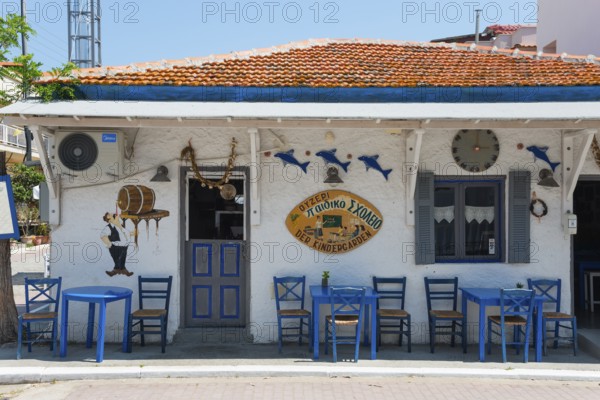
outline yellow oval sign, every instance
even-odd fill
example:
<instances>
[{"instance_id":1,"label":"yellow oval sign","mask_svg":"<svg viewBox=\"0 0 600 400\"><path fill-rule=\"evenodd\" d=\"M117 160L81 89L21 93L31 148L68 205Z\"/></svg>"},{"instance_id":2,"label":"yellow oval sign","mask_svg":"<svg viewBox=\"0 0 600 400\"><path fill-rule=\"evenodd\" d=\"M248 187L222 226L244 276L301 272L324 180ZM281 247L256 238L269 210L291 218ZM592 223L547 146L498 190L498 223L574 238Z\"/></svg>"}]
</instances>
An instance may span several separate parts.
<instances>
[{"instance_id":1,"label":"yellow oval sign","mask_svg":"<svg viewBox=\"0 0 600 400\"><path fill-rule=\"evenodd\" d=\"M382 226L383 220L381 213L370 203L358 196L348 192L339 190L328 190L316 194L301 202L291 211L286 220L286 225L291 234L300 242L323 253L333 254L349 252L362 245L374 237Z\"/></svg>"}]
</instances>

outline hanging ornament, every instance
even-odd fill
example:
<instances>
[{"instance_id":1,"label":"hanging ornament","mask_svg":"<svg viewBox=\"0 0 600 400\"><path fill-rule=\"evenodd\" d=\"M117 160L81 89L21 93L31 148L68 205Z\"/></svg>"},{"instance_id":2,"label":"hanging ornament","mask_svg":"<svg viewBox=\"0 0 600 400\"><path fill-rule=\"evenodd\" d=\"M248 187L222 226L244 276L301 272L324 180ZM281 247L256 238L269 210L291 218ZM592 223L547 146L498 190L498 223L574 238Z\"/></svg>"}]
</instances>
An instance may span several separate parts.
<instances>
[{"instance_id":1,"label":"hanging ornament","mask_svg":"<svg viewBox=\"0 0 600 400\"><path fill-rule=\"evenodd\" d=\"M219 180L215 181L204 178L201 173L196 162L196 158L195 151L190 140L187 147L182 150L181 155L181 160L187 160L191 163L191 167L196 179L201 182L201 187L208 187L209 189L218 188L220 191L224 185L228 183L234 168L236 156L235 150L237 143L236 139L233 137L231 145L231 153L223 176Z\"/></svg>"},{"instance_id":2,"label":"hanging ornament","mask_svg":"<svg viewBox=\"0 0 600 400\"><path fill-rule=\"evenodd\" d=\"M221 187L220 192L221 197L225 200L232 200L236 197L237 191L234 185L227 183Z\"/></svg>"},{"instance_id":3,"label":"hanging ornament","mask_svg":"<svg viewBox=\"0 0 600 400\"><path fill-rule=\"evenodd\" d=\"M546 204L543 200L537 198L536 192L532 192L532 198L529 209L532 215L538 219L538 223L540 223L542 218L548 214L548 208Z\"/></svg>"}]
</instances>

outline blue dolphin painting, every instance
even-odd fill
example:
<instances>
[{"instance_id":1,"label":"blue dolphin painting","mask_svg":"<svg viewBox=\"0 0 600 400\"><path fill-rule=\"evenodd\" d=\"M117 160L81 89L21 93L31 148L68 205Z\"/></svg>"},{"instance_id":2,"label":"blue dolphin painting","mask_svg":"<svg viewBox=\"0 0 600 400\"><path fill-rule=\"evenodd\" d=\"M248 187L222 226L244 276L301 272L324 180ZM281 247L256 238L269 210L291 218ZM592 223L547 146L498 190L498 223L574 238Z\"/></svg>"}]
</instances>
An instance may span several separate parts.
<instances>
[{"instance_id":1,"label":"blue dolphin painting","mask_svg":"<svg viewBox=\"0 0 600 400\"><path fill-rule=\"evenodd\" d=\"M379 157L379 155L374 155L376 156L362 156L357 159L361 161L365 164L367 171L371 168L372 168L382 173L386 180L388 180L388 176L392 171L392 169L384 170L382 168L377 161Z\"/></svg>"},{"instance_id":2,"label":"blue dolphin painting","mask_svg":"<svg viewBox=\"0 0 600 400\"><path fill-rule=\"evenodd\" d=\"M557 166L560 165L560 161L555 163L551 162L546 153L548 149L548 147L528 146L527 150L533 153L535 162L538 159L544 161L549 164L552 169L553 173L554 172Z\"/></svg>"},{"instance_id":3,"label":"blue dolphin painting","mask_svg":"<svg viewBox=\"0 0 600 400\"><path fill-rule=\"evenodd\" d=\"M345 172L349 172L348 171L347 169L351 162L342 163L336 156L335 154L337 150L338 149L334 149L330 150L323 150L316 153L316 156L318 156L322 158L326 163L339 165Z\"/></svg>"},{"instance_id":4,"label":"blue dolphin painting","mask_svg":"<svg viewBox=\"0 0 600 400\"><path fill-rule=\"evenodd\" d=\"M311 162L301 163L294 157L294 150L292 149L286 152L280 152L275 154L274 157L280 158L283 161L284 165L290 164L298 166L302 169L304 173L307 173L307 167L310 163Z\"/></svg>"}]
</instances>

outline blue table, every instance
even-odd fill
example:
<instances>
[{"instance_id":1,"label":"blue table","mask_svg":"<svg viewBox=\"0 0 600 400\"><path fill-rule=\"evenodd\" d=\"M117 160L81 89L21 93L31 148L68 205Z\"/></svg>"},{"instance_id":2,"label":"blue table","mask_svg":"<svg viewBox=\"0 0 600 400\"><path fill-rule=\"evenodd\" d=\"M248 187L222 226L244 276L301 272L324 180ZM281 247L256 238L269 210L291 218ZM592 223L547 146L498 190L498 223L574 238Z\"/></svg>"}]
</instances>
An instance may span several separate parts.
<instances>
[{"instance_id":1,"label":"blue table","mask_svg":"<svg viewBox=\"0 0 600 400\"><path fill-rule=\"evenodd\" d=\"M376 310L378 294L372 287L364 286L346 286L340 286L341 287L347 287L366 288L365 299L364 330L364 341L365 345L369 343L369 335L367 327L370 326L371 348L371 359L376 360ZM329 287L324 287L320 285L309 286L312 300L313 334L313 359L319 359L319 325L320 319L319 310L321 304L330 304ZM369 316L369 310L371 315Z\"/></svg>"},{"instance_id":2,"label":"blue table","mask_svg":"<svg viewBox=\"0 0 600 400\"><path fill-rule=\"evenodd\" d=\"M89 302L87 337L86 347L91 349L93 338L93 334L95 311L95 305L99 304L99 315L97 341L96 362L102 362L104 353L105 324L106 320L106 304L112 302L125 299L123 341L122 346L123 352L127 352L128 330L128 319L131 312L131 306L132 290L127 288L110 286L88 286L86 287L76 287L64 290L62 294L61 336L60 345L60 357L65 357L67 353L68 311L69 301Z\"/></svg>"},{"instance_id":3,"label":"blue table","mask_svg":"<svg viewBox=\"0 0 600 400\"><path fill-rule=\"evenodd\" d=\"M486 315L485 308L489 306L500 306L500 288L459 288L462 292L462 311L465 316L467 315L467 301L472 301L479 304L479 358L481 362L485 361L486 327ZM542 327L542 312L534 313L537 317L535 325L537 328L534 333L536 336L535 342L536 346L535 357L535 361L541 362L542 356L542 339L543 329L539 329ZM545 300L545 296L535 295L535 307L541 311Z\"/></svg>"}]
</instances>

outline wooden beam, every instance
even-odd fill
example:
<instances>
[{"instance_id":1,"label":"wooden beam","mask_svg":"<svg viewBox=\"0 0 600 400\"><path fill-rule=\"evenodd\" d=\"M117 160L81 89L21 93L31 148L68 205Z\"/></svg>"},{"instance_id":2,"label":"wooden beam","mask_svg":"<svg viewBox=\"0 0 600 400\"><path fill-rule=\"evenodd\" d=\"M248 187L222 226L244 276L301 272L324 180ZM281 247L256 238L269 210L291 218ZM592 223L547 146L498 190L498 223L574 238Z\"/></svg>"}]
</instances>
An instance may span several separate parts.
<instances>
[{"instance_id":1,"label":"wooden beam","mask_svg":"<svg viewBox=\"0 0 600 400\"><path fill-rule=\"evenodd\" d=\"M251 164L249 169L250 173L250 192L251 196L250 207L250 217L251 225L255 226L261 224L260 201L259 172L261 167L260 136L258 129L250 128L248 131L250 138Z\"/></svg>"},{"instance_id":2,"label":"wooden beam","mask_svg":"<svg viewBox=\"0 0 600 400\"><path fill-rule=\"evenodd\" d=\"M408 133L406 137L406 155L403 170L403 174L406 190L406 224L409 226L414 226L415 221L414 198L416 187L418 167L420 160L420 154L422 143L422 137L426 130L418 129Z\"/></svg>"}]
</instances>

